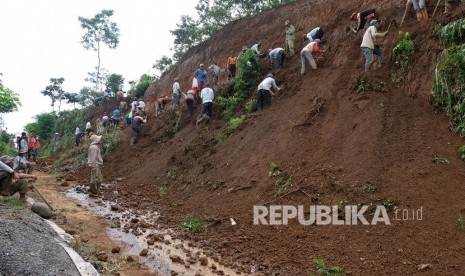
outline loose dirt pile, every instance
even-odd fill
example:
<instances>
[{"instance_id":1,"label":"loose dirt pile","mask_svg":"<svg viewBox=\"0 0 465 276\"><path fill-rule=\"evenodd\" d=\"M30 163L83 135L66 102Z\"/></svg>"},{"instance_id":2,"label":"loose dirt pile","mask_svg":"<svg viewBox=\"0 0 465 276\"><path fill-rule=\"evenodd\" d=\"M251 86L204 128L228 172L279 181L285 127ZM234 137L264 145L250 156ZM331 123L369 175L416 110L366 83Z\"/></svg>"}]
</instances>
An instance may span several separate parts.
<instances>
[{"instance_id":1,"label":"loose dirt pile","mask_svg":"<svg viewBox=\"0 0 465 276\"><path fill-rule=\"evenodd\" d=\"M429 21L417 23L410 13L402 29L410 33L415 42L415 53L410 63L407 83L393 84L390 80L390 54L398 39L397 30L392 29L382 44L386 52L386 65L370 74L363 74L363 60L359 46L362 34L346 33L350 13L373 7L379 9L384 22L402 19L405 1L301 1L230 24L207 41L189 51L176 67L148 90L146 97L151 115L154 96L169 93L173 78L180 77L183 91L190 86L192 74L200 63L208 64L213 60L225 61L229 50L240 51L243 45L249 46L263 39L263 49L282 46L284 38L284 21L290 19L296 28L296 49L300 50L305 45L298 39L317 25L325 29L323 46L327 51L317 70L300 77L300 54L289 58L276 77L279 86L285 84L282 94L274 99L271 108L246 117L245 123L229 138L219 143L215 137L226 128L226 123L218 118L199 129L187 119L185 108L181 120L172 112L156 118L152 116L144 128L139 143L129 148L128 138L105 163L103 174L109 180L124 176L117 189L118 193L107 196L132 203L135 208L160 211L162 221L176 229L188 213L200 218L212 218L221 223L209 227L206 232L188 234L196 246L209 249L212 254L221 256L220 264L240 263L240 271L249 272L254 267L267 275L305 275L314 270L313 258L325 259L330 266L338 265L353 275L460 275L464 269L465 237L457 222L464 210L463 193L464 166L456 151L463 141L449 129L447 117L433 113L428 101L431 90L434 61L442 47L432 34L434 22ZM392 226L303 226L293 221L287 226L253 226L253 206L266 204L295 205L382 205L411 210L423 209L422 220L395 221L395 213L389 213ZM387 91L358 93L353 88L360 76L368 82L383 84ZM276 180L269 177L272 162L292 179L292 185L276 187ZM438 14L437 19L443 21L459 17L465 11L463 7L451 15ZM227 81L224 75L220 78L220 86L226 91ZM87 179L87 170L77 174L81 180ZM419 271L417 265L430 264L426 270ZM263 75L267 74L266 61L262 61ZM230 218L234 218L238 225L231 227ZM182 124L183 128L175 129L176 120ZM219 117L220 109L215 106L215 114ZM427 6L431 14L435 7Z\"/></svg>"}]
</instances>

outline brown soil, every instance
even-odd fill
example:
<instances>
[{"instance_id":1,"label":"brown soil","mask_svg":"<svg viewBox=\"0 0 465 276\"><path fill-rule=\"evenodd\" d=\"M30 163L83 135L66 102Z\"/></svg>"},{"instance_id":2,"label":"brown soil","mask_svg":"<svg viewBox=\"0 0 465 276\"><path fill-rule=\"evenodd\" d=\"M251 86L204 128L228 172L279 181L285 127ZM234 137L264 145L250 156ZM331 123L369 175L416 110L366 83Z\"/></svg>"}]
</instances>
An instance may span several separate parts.
<instances>
[{"instance_id":1,"label":"brown soil","mask_svg":"<svg viewBox=\"0 0 465 276\"><path fill-rule=\"evenodd\" d=\"M126 178L118 187L119 195L108 195L122 201L133 202L141 209L160 210L164 223L177 228L186 214L220 219L223 223L210 227L206 233L188 235L197 245L221 254L223 264L241 263L240 269L246 273L254 263L265 275L306 275L315 269L311 259L322 258L331 266L340 266L352 275L462 275L465 270L465 237L458 224L460 213L464 211L463 190L464 170L457 151L464 141L449 129L445 115L433 113L428 103L435 59L442 47L432 34L434 21L417 23L410 13L402 29L411 33L416 45L416 51L408 71L410 81L398 84L390 82L391 52L398 38L394 28L382 43L386 53L386 65L368 75L362 73L363 61L359 46L362 36L346 32L346 22L352 12L372 7L379 8L384 22L395 19L400 23L406 1L392 1L381 4L377 1L324 1L312 0L290 4L259 15L232 23L204 43L190 50L178 66L164 76L147 91L146 100L149 104L149 123L144 127L141 139L135 146L129 147L129 131L126 139L105 163L104 176L108 180L118 177ZM282 45L285 19L290 19L296 27L296 49L300 50L304 44L298 39L314 26L322 26L325 30L323 47L329 49L317 69L300 78L300 62L298 54L289 59L276 78L278 85L285 85L281 95L274 99L272 108L249 115L239 131L220 144L214 138L227 127L224 121L214 120L198 129L184 116L182 129L173 132L174 114L169 112L157 118L152 115L154 96L169 92L174 77L180 77L183 91L190 86L192 73L200 63L208 64L214 59L224 61L229 50L239 51L243 45L251 45L264 38L263 49ZM266 203L308 206L312 204L334 205L343 202L353 204L379 204L390 199L398 200L400 209L423 209L423 220L397 221L391 212L391 226L301 226L294 222L287 226L252 226L252 206ZM299 189L290 188L286 196L276 197L275 180L267 177L273 162L290 175ZM387 92L370 92L359 94L352 87L359 76L369 81L386 83ZM448 21L464 14L462 6L452 15L437 14L436 20ZM377 191L369 194L363 188L367 182L377 183ZM446 158L450 164L434 163L434 158ZM419 264L431 264L424 272L416 269ZM220 84L224 93L227 80L223 75ZM88 175L81 171L77 176L84 182ZM232 228L228 220L232 217L239 224ZM215 114L219 117L220 109L215 106ZM434 7L429 4L430 15Z\"/></svg>"}]
</instances>

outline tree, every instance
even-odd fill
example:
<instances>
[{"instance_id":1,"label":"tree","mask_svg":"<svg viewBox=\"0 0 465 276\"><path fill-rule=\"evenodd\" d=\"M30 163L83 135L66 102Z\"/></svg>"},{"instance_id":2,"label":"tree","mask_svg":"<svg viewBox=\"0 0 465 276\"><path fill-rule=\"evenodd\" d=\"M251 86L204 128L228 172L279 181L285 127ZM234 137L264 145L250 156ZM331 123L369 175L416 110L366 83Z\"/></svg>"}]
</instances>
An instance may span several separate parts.
<instances>
[{"instance_id":1,"label":"tree","mask_svg":"<svg viewBox=\"0 0 465 276\"><path fill-rule=\"evenodd\" d=\"M103 67L99 69L96 66L95 68L95 72L88 72L88 77L84 80L95 86L95 91L102 91L102 87L105 82L106 84L107 78L108 80L109 75L108 71L104 68Z\"/></svg>"},{"instance_id":2,"label":"tree","mask_svg":"<svg viewBox=\"0 0 465 276\"><path fill-rule=\"evenodd\" d=\"M96 97L97 97L98 93L92 89L88 87L82 87L78 94L79 102L79 104L84 107L87 106L91 105Z\"/></svg>"},{"instance_id":3,"label":"tree","mask_svg":"<svg viewBox=\"0 0 465 276\"><path fill-rule=\"evenodd\" d=\"M109 87L115 94L118 90L119 92L119 86L123 84L124 84L124 77L123 79L122 75L116 74L111 74L106 80L106 86Z\"/></svg>"},{"instance_id":4,"label":"tree","mask_svg":"<svg viewBox=\"0 0 465 276\"><path fill-rule=\"evenodd\" d=\"M142 98L144 95L146 91L154 81L156 79L155 78L146 74L143 74L137 84L135 84L134 88L129 91L130 93L131 94L138 98Z\"/></svg>"},{"instance_id":5,"label":"tree","mask_svg":"<svg viewBox=\"0 0 465 276\"><path fill-rule=\"evenodd\" d=\"M66 102L69 104L73 104L74 109L75 108L75 104L78 103L79 103L79 94L75 93L69 93L65 92L63 96L64 99L66 99Z\"/></svg>"},{"instance_id":6,"label":"tree","mask_svg":"<svg viewBox=\"0 0 465 276\"><path fill-rule=\"evenodd\" d=\"M169 32L175 37L174 44L174 59L179 60L189 48L198 44L202 41L202 36L201 31L198 26L199 23L190 17L190 16L184 15L181 18L181 23L176 23L176 29Z\"/></svg>"},{"instance_id":7,"label":"tree","mask_svg":"<svg viewBox=\"0 0 465 276\"><path fill-rule=\"evenodd\" d=\"M53 113L42 113L35 116L35 118L36 122L31 123L27 124L25 128L28 132L32 132L38 135L41 139L46 140L52 137L57 116L52 112Z\"/></svg>"},{"instance_id":8,"label":"tree","mask_svg":"<svg viewBox=\"0 0 465 276\"><path fill-rule=\"evenodd\" d=\"M54 111L55 102L58 101L59 105L58 106L58 112L60 112L61 106L61 102L64 97L65 92L62 88L62 85L64 81L64 78L50 78L50 82L51 84L46 87L45 90L41 91L42 94L51 98L52 105L52 110Z\"/></svg>"},{"instance_id":9,"label":"tree","mask_svg":"<svg viewBox=\"0 0 465 276\"><path fill-rule=\"evenodd\" d=\"M92 18L88 18L80 17L78 18L81 24L81 28L83 28L86 32L82 37L81 43L83 44L85 49L92 49L97 52L98 60L96 79L99 79L101 59L100 58L100 51L101 43L105 44L111 49L115 49L119 43L119 29L116 23L110 22L109 18L114 14L113 10L103 10ZM96 82L96 91L99 88Z\"/></svg>"},{"instance_id":10,"label":"tree","mask_svg":"<svg viewBox=\"0 0 465 276\"><path fill-rule=\"evenodd\" d=\"M163 55L160 59L156 60L152 67L158 71L159 71L160 75L167 71L169 71L173 66L173 60L165 55Z\"/></svg>"},{"instance_id":11,"label":"tree","mask_svg":"<svg viewBox=\"0 0 465 276\"><path fill-rule=\"evenodd\" d=\"M15 93L11 90L3 85L0 80L0 113L7 113L15 111L17 111L18 107L21 105L18 94Z\"/></svg>"}]
</instances>

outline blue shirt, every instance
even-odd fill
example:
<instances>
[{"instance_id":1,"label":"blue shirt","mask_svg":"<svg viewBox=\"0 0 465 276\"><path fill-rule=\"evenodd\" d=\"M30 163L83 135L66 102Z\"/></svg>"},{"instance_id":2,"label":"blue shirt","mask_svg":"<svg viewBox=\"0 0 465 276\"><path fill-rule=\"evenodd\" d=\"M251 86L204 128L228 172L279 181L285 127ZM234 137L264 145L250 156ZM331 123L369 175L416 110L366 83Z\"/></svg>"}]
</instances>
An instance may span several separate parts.
<instances>
[{"instance_id":1,"label":"blue shirt","mask_svg":"<svg viewBox=\"0 0 465 276\"><path fill-rule=\"evenodd\" d=\"M207 79L207 71L204 69L197 69L194 74L197 79L197 81L201 82L205 82Z\"/></svg>"},{"instance_id":2,"label":"blue shirt","mask_svg":"<svg viewBox=\"0 0 465 276\"><path fill-rule=\"evenodd\" d=\"M317 37L317 35L316 37L317 33L320 29L320 27L315 27L317 28L312 29L309 34L313 39L316 39Z\"/></svg>"},{"instance_id":3,"label":"blue shirt","mask_svg":"<svg viewBox=\"0 0 465 276\"><path fill-rule=\"evenodd\" d=\"M120 109L115 109L113 112L113 118L115 119L119 119L121 114L119 110Z\"/></svg>"}]
</instances>

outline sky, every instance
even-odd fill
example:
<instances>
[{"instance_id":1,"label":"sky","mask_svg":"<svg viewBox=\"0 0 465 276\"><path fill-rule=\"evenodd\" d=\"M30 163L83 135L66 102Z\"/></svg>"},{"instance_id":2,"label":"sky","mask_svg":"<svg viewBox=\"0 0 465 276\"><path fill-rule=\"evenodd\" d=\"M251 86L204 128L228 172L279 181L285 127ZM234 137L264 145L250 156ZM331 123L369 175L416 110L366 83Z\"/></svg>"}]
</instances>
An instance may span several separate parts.
<instances>
[{"instance_id":1,"label":"sky","mask_svg":"<svg viewBox=\"0 0 465 276\"><path fill-rule=\"evenodd\" d=\"M130 89L128 81L139 79L142 74L152 74L156 72L151 68L155 61L165 55L171 57L174 37L170 33L180 21L181 14L195 14L195 6L198 0L172 0L168 1L140 0L80 0L76 1L64 0L0 0L0 30L1 35L0 52L0 72L3 85L18 93L22 105L17 112L5 114L3 118L9 133L20 133L27 123L33 122L33 117L39 113L52 111L50 98L44 96L40 93L50 82L50 78L64 78L63 88L67 92L79 92L83 86L90 86L84 80L98 63L97 52L85 49L80 42L84 32L77 17L91 18L104 9L115 11L110 21L117 23L120 30L120 43L116 49L110 49L106 46L101 47L101 66L111 73L121 74L125 79L124 90Z\"/></svg>"}]
</instances>

